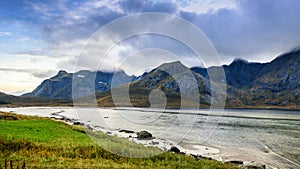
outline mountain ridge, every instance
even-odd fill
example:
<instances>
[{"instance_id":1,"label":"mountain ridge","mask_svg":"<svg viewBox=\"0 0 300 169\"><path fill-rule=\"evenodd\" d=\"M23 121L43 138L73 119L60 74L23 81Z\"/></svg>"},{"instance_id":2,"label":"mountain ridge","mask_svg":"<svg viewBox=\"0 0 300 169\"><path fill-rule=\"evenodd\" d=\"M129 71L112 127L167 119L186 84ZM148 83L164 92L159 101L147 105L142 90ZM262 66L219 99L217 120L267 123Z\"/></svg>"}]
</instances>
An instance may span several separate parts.
<instances>
[{"instance_id":1,"label":"mountain ridge","mask_svg":"<svg viewBox=\"0 0 300 169\"><path fill-rule=\"evenodd\" d=\"M68 99L72 98L72 81L75 76L77 79L95 76L95 79L87 78L90 80L95 80L95 89L96 93L105 93L109 94L111 87L115 88L125 84L130 83L131 92L137 100L140 97L133 93L143 93L140 98L147 99L142 105L149 105L147 95L154 89L159 89L175 98L180 99L180 86L193 86L188 83L183 84L179 84L189 79L185 73L189 72L193 75L197 82L201 97L200 102L209 104L211 98L210 83L208 72L223 68L226 76L227 96L227 104L234 107L245 106L255 106L259 105L284 106L298 105L299 101L298 95L300 94L299 88L300 78L300 72L298 68L300 65L300 49L280 55L269 63L260 63L250 62L240 59L235 59L230 65L215 66L207 68L197 67L188 68L179 61L167 63L164 63L156 68L139 76L128 76L123 70L116 73L117 77L112 85L112 80L114 73L97 71L93 73L92 71L84 70L73 73L69 73L65 71L59 71L58 74L44 81L32 92L23 96L54 98L61 98ZM77 97L84 97L92 94L89 90L85 90L83 81ZM185 95L194 95L193 92L196 89L185 89ZM179 78L184 78L178 83L172 76ZM111 98L101 94L97 97Z\"/></svg>"}]
</instances>

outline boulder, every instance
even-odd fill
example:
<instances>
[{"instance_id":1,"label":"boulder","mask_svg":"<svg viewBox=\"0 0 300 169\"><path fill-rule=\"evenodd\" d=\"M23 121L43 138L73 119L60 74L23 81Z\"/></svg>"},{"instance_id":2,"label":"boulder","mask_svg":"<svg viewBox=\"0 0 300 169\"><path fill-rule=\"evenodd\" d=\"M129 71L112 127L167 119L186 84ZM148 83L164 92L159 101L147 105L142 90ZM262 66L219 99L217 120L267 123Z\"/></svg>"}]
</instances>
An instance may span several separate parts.
<instances>
[{"instance_id":1,"label":"boulder","mask_svg":"<svg viewBox=\"0 0 300 169\"><path fill-rule=\"evenodd\" d=\"M159 145L159 142L157 141L152 141L151 144L154 145Z\"/></svg>"},{"instance_id":2,"label":"boulder","mask_svg":"<svg viewBox=\"0 0 300 169\"><path fill-rule=\"evenodd\" d=\"M249 163L245 163L242 168L247 169L264 169L268 168L265 164L261 163L258 163L253 161Z\"/></svg>"},{"instance_id":3,"label":"boulder","mask_svg":"<svg viewBox=\"0 0 300 169\"><path fill-rule=\"evenodd\" d=\"M266 166L264 165L260 166L256 165L247 165L249 166L244 166L244 169L266 169Z\"/></svg>"},{"instance_id":4,"label":"boulder","mask_svg":"<svg viewBox=\"0 0 300 169\"><path fill-rule=\"evenodd\" d=\"M206 157L201 155L196 154L198 155L190 154L194 159L198 161L198 160L203 159L210 160L214 160L210 157Z\"/></svg>"},{"instance_id":5,"label":"boulder","mask_svg":"<svg viewBox=\"0 0 300 169\"><path fill-rule=\"evenodd\" d=\"M95 129L90 125L85 126L90 130L93 131Z\"/></svg>"},{"instance_id":6,"label":"boulder","mask_svg":"<svg viewBox=\"0 0 300 169\"><path fill-rule=\"evenodd\" d=\"M150 133L147 131L141 131L137 133L137 138L142 139L146 139L153 138L151 133Z\"/></svg>"},{"instance_id":7,"label":"boulder","mask_svg":"<svg viewBox=\"0 0 300 169\"><path fill-rule=\"evenodd\" d=\"M170 149L170 152L179 153L180 153L180 149L174 146L173 145Z\"/></svg>"},{"instance_id":8,"label":"boulder","mask_svg":"<svg viewBox=\"0 0 300 169\"><path fill-rule=\"evenodd\" d=\"M132 133L136 133L134 131L128 130L121 130L118 132L130 133L131 134Z\"/></svg>"},{"instance_id":9,"label":"boulder","mask_svg":"<svg viewBox=\"0 0 300 169\"><path fill-rule=\"evenodd\" d=\"M239 165L243 165L243 161L237 160L232 160L230 161L224 162L228 164Z\"/></svg>"},{"instance_id":10,"label":"boulder","mask_svg":"<svg viewBox=\"0 0 300 169\"><path fill-rule=\"evenodd\" d=\"M76 121L72 123L74 124L72 125L77 125L84 126L84 123L83 123Z\"/></svg>"}]
</instances>

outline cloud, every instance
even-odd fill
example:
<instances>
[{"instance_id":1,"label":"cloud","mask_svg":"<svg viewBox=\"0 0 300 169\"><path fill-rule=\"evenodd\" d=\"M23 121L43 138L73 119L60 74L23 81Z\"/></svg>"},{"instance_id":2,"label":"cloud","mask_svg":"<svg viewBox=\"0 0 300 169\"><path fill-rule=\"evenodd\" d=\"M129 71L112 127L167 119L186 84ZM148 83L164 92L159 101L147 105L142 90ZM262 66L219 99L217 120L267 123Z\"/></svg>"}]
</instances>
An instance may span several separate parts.
<instances>
[{"instance_id":1,"label":"cloud","mask_svg":"<svg viewBox=\"0 0 300 169\"><path fill-rule=\"evenodd\" d=\"M25 42L30 40L31 39L27 37L23 37L19 39L21 42Z\"/></svg>"},{"instance_id":2,"label":"cloud","mask_svg":"<svg viewBox=\"0 0 300 169\"><path fill-rule=\"evenodd\" d=\"M124 13L128 14L146 12L159 12L173 14L171 13L176 13L178 10L177 4L172 2L158 2L147 0L149 1L133 0L121 0L117 3L123 11Z\"/></svg>"},{"instance_id":3,"label":"cloud","mask_svg":"<svg viewBox=\"0 0 300 169\"><path fill-rule=\"evenodd\" d=\"M182 9L184 11L194 12L199 14L212 13L213 13L221 9L236 9L236 0L216 0L212 1L206 0L196 0L198 1L186 2L188 3L184 5Z\"/></svg>"},{"instance_id":4,"label":"cloud","mask_svg":"<svg viewBox=\"0 0 300 169\"><path fill-rule=\"evenodd\" d=\"M0 37L3 36L9 36L13 33L9 32L0 32Z\"/></svg>"},{"instance_id":5,"label":"cloud","mask_svg":"<svg viewBox=\"0 0 300 169\"><path fill-rule=\"evenodd\" d=\"M215 46L220 55L223 62L227 63L237 57L252 61L258 61L263 62L270 61L280 53L285 52L295 47L300 46L300 36L298 36L298 31L300 27L299 19L300 15L300 1L294 0L287 0L283 2L270 0L233 0L197 1L193 0L177 1L155 1L149 0L145 1L135 0L108 0L72 1L57 0L48 2L40 1L35 1L27 2L26 7L33 11L31 16L32 20L38 23L40 27L48 46L48 56L54 58L65 57L64 61L59 63L59 67L64 65L71 67L87 41L94 33L108 23L124 16L135 13L148 12L160 12L174 14L188 20L202 30L212 42ZM136 38L137 42L143 42L139 44L131 41L123 45L131 46L132 49L142 49L155 46L170 50L187 59L190 54L188 52L184 53L181 47L170 40L164 40L154 37L147 38ZM146 26L159 27L170 29L166 26L167 22L158 23L154 21L150 21ZM125 56L124 52L117 52L117 59L111 61L119 61L121 57ZM126 30L126 27L121 27L119 31ZM110 43L108 39L101 43ZM87 60L93 61L93 57ZM193 63L190 58L189 64ZM138 28L142 25L135 25ZM119 36L114 34L111 36Z\"/></svg>"},{"instance_id":6,"label":"cloud","mask_svg":"<svg viewBox=\"0 0 300 169\"><path fill-rule=\"evenodd\" d=\"M9 72L24 73L30 74L35 77L43 79L43 78L47 78L55 73L55 71L51 70L33 70L23 69L7 68L0 68L0 71Z\"/></svg>"},{"instance_id":7,"label":"cloud","mask_svg":"<svg viewBox=\"0 0 300 169\"><path fill-rule=\"evenodd\" d=\"M72 1L55 1L51 5L43 3L32 3L32 9L40 14L42 19L49 23L42 25L42 29L46 38L51 47L60 45L63 43L71 42L75 40L80 40L89 38L93 33L104 25L124 15L120 13L120 9L116 6L115 1L103 0L104 1L93 0L80 2Z\"/></svg>"},{"instance_id":8,"label":"cloud","mask_svg":"<svg viewBox=\"0 0 300 169\"><path fill-rule=\"evenodd\" d=\"M151 12L176 13L178 10L176 3L168 2L145 1L135 0L122 0L118 1L114 0L113 1L109 0L100 1L96 0L92 0L90 1L85 1L77 5L74 4L76 3L60 1L56 4L58 5L49 6L42 3L34 3L32 8L43 16L48 16L44 19L50 22L42 27L45 36L51 48L63 48L67 44L71 45L75 42L81 40L86 40L98 30L106 24L126 15L134 13L145 12ZM61 12L57 13L57 8Z\"/></svg>"},{"instance_id":9,"label":"cloud","mask_svg":"<svg viewBox=\"0 0 300 169\"><path fill-rule=\"evenodd\" d=\"M123 66L122 69L131 68L127 70L129 74L135 74L133 69L135 65L137 70L142 68L146 70L150 68L154 68L159 65L166 62L180 61L184 64L190 66L204 66L199 59L187 45L180 41L167 36L162 35L150 34L142 34L144 35L139 35L131 37L121 42L118 46L126 46L125 50L116 50L119 52L117 53L115 48L112 48L112 53L108 56L113 57L119 54L119 63L124 64L125 61L127 65ZM170 32L173 30L169 30ZM132 63L132 65L129 64Z\"/></svg>"},{"instance_id":10,"label":"cloud","mask_svg":"<svg viewBox=\"0 0 300 169\"><path fill-rule=\"evenodd\" d=\"M216 47L220 54L226 57L242 57L248 60L264 61L273 59L277 54L288 51L291 49L300 45L300 37L298 36L300 28L300 23L299 19L300 15L300 1L294 0L281 1L265 0L256 1L254 0L242 0L237 2L237 9L222 9L210 14L198 14L195 12L181 11L180 16L192 22L202 30L210 39Z\"/></svg>"}]
</instances>

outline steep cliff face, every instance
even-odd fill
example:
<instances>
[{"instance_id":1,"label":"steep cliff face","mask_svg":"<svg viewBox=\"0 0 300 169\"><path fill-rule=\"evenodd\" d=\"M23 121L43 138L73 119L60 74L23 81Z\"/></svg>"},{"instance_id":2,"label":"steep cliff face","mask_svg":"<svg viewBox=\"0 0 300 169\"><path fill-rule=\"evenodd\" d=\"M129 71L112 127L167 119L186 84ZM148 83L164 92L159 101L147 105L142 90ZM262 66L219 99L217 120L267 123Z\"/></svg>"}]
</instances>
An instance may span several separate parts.
<instances>
[{"instance_id":1,"label":"steep cliff face","mask_svg":"<svg viewBox=\"0 0 300 169\"><path fill-rule=\"evenodd\" d=\"M298 50L281 55L271 62L267 64L264 64L264 66L255 79L254 79L252 88L250 89L251 95L252 100L257 100L266 105L287 106L291 105L293 107L295 106L296 108L300 107L300 100L299 96L300 92L300 51Z\"/></svg>"},{"instance_id":2,"label":"steep cliff face","mask_svg":"<svg viewBox=\"0 0 300 169\"><path fill-rule=\"evenodd\" d=\"M285 90L295 89L300 87L300 51L292 51L292 52L282 55L276 58L276 59L269 63L264 65L263 69L260 71L253 83L253 89L270 90L268 91L275 92L279 92Z\"/></svg>"},{"instance_id":3,"label":"steep cliff face","mask_svg":"<svg viewBox=\"0 0 300 169\"><path fill-rule=\"evenodd\" d=\"M249 63L246 61L238 59L234 61L229 65L224 65L223 67L226 75L227 93L227 101L231 104L234 102L238 103L241 105L274 105L283 106L290 105L299 106L300 84L300 50L298 49L282 55L273 60L272 62L263 64L259 63ZM208 81L209 79L208 72L213 69L217 69L222 67L211 67L207 69L199 67L195 67L191 69L191 70L204 76Z\"/></svg>"},{"instance_id":4,"label":"steep cliff face","mask_svg":"<svg viewBox=\"0 0 300 169\"><path fill-rule=\"evenodd\" d=\"M254 80L263 67L263 64L257 63L247 63L249 62L243 60L237 59L238 60L234 60L228 67L227 65L223 66L225 72L227 84L233 87L240 89L244 88L248 89L248 88L252 87L253 83Z\"/></svg>"},{"instance_id":5,"label":"steep cliff face","mask_svg":"<svg viewBox=\"0 0 300 169\"><path fill-rule=\"evenodd\" d=\"M207 73L214 70L215 69L219 69L223 67L226 78L226 83L231 86L239 89L252 87L253 83L254 80L260 71L263 67L263 64L257 63L250 63L244 60L239 59L235 59L230 65L225 65L221 67L211 67L207 69L199 67L195 67L191 68L192 71L199 74L208 79L209 79L209 74Z\"/></svg>"}]
</instances>

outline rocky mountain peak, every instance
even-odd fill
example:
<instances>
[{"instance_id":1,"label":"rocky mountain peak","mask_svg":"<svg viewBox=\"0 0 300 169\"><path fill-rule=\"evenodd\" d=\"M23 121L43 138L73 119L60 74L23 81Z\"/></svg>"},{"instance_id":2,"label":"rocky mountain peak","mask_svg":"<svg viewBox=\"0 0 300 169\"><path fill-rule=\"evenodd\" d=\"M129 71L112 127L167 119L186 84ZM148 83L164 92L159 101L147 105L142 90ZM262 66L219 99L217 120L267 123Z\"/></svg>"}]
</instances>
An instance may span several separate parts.
<instances>
[{"instance_id":1,"label":"rocky mountain peak","mask_svg":"<svg viewBox=\"0 0 300 169\"><path fill-rule=\"evenodd\" d=\"M235 58L237 59L234 59L232 63L229 65L240 64L246 64L250 63L246 60L239 58Z\"/></svg>"},{"instance_id":2,"label":"rocky mountain peak","mask_svg":"<svg viewBox=\"0 0 300 169\"><path fill-rule=\"evenodd\" d=\"M68 72L64 70L60 70L57 75L60 76L67 74L68 74Z\"/></svg>"},{"instance_id":3,"label":"rocky mountain peak","mask_svg":"<svg viewBox=\"0 0 300 169\"><path fill-rule=\"evenodd\" d=\"M169 74L174 74L172 75L185 72L191 69L189 69L189 68L184 65L179 61L174 61L176 62L165 63L156 68L155 70L160 70L168 73Z\"/></svg>"},{"instance_id":4,"label":"rocky mountain peak","mask_svg":"<svg viewBox=\"0 0 300 169\"><path fill-rule=\"evenodd\" d=\"M184 65L179 61L175 61L173 62L163 63L163 64L158 67L158 68L167 67L173 66L174 67L187 67Z\"/></svg>"},{"instance_id":5,"label":"rocky mountain peak","mask_svg":"<svg viewBox=\"0 0 300 169\"><path fill-rule=\"evenodd\" d=\"M52 80L59 79L57 78L62 78L70 74L64 70L60 70L56 75L50 78Z\"/></svg>"}]
</instances>

